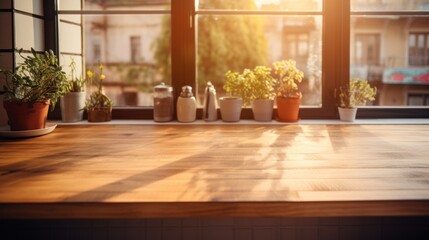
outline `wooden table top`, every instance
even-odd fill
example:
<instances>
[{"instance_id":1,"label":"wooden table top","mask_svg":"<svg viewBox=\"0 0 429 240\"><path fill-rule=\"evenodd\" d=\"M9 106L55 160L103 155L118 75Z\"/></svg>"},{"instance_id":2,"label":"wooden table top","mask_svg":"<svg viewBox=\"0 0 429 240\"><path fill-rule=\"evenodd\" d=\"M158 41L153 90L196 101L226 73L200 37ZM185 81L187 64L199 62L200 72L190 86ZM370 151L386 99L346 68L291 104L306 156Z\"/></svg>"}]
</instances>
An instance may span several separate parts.
<instances>
[{"instance_id":1,"label":"wooden table top","mask_svg":"<svg viewBox=\"0 0 429 240\"><path fill-rule=\"evenodd\" d=\"M20 140L0 139L0 218L125 218L150 217L242 216L392 216L429 215L429 125L91 125L59 126L53 133L40 137Z\"/></svg>"}]
</instances>

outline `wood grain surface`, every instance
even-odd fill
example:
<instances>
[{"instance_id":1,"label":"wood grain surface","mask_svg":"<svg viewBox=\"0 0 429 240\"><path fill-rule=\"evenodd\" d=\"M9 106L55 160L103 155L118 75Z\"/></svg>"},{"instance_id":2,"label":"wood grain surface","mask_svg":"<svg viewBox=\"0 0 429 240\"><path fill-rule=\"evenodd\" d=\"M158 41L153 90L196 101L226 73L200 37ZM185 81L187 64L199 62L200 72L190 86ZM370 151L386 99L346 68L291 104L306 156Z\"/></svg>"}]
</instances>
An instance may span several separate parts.
<instances>
[{"instance_id":1,"label":"wood grain surface","mask_svg":"<svg viewBox=\"0 0 429 240\"><path fill-rule=\"evenodd\" d=\"M224 216L392 216L429 215L429 125L209 125L85 125L81 126L59 126L53 133L41 137L26 139L0 139L0 218L107 218L173 217Z\"/></svg>"}]
</instances>

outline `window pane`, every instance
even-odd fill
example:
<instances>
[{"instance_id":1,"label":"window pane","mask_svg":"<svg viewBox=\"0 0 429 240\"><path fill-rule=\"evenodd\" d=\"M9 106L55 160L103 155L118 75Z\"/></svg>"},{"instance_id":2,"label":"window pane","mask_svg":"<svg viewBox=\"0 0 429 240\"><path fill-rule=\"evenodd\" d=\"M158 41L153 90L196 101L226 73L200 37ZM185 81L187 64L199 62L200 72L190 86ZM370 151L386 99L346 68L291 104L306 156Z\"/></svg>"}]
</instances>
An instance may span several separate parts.
<instances>
[{"instance_id":1,"label":"window pane","mask_svg":"<svg viewBox=\"0 0 429 240\"><path fill-rule=\"evenodd\" d=\"M259 65L263 65L271 67L273 62L281 60L292 59L296 60L298 68L304 72L305 78L299 87L303 94L302 105L321 106L321 67L322 51L321 47L322 31L322 16L300 16L241 16L218 15L199 15L198 20L197 83L200 103L207 81L211 81L215 86L219 97L226 94L223 89L225 74L228 70L242 72L244 68L253 68Z\"/></svg>"},{"instance_id":2,"label":"window pane","mask_svg":"<svg viewBox=\"0 0 429 240\"><path fill-rule=\"evenodd\" d=\"M427 34L419 34L417 40L417 57L418 55L417 65L424 65L425 61L425 57L424 55L426 50L425 43L425 35Z\"/></svg>"},{"instance_id":3,"label":"window pane","mask_svg":"<svg viewBox=\"0 0 429 240\"><path fill-rule=\"evenodd\" d=\"M409 47L408 52L408 57L409 65L415 65L417 64L416 49L416 34L410 32L408 42Z\"/></svg>"},{"instance_id":4,"label":"window pane","mask_svg":"<svg viewBox=\"0 0 429 240\"><path fill-rule=\"evenodd\" d=\"M351 0L351 9L354 10L365 10L363 11L374 10L380 11L387 10L429 10L429 0L396 0L394 1L390 0Z\"/></svg>"},{"instance_id":5,"label":"window pane","mask_svg":"<svg viewBox=\"0 0 429 240\"><path fill-rule=\"evenodd\" d=\"M262 10L301 11L322 11L322 4L323 0L232 0L195 0L197 9L225 9L256 10Z\"/></svg>"},{"instance_id":6,"label":"window pane","mask_svg":"<svg viewBox=\"0 0 429 240\"><path fill-rule=\"evenodd\" d=\"M101 10L99 11L108 10L170 10L171 0L83 0L83 9L81 6L81 0L58 0L58 6L59 10Z\"/></svg>"},{"instance_id":7,"label":"window pane","mask_svg":"<svg viewBox=\"0 0 429 240\"><path fill-rule=\"evenodd\" d=\"M153 86L163 81L167 84L171 84L171 79L168 75L170 68L169 62L170 42L168 38L163 38L164 42L161 40L163 24L165 28L170 25L169 15L112 15L108 17L107 26L103 25L105 16L87 16L85 19L85 27L86 38L85 42L86 50L86 67L89 68L101 62L105 65L105 74L107 77L104 83L106 94L112 98L115 106L153 106L152 93ZM165 62L157 63L156 46L163 45L165 53Z\"/></svg>"},{"instance_id":8,"label":"window pane","mask_svg":"<svg viewBox=\"0 0 429 240\"><path fill-rule=\"evenodd\" d=\"M83 22L84 39L83 46L85 50L83 62L86 70L92 70L98 73L98 64L102 63L105 67L103 72L106 77L103 84L107 95L113 100L114 106L153 106L152 93L153 86L161 82L171 85L170 46L170 15L149 15L125 14L123 15L83 15ZM77 24L66 22L60 22L60 48L61 54L68 54L81 55L82 48L80 31L81 27Z\"/></svg>"},{"instance_id":9,"label":"window pane","mask_svg":"<svg viewBox=\"0 0 429 240\"><path fill-rule=\"evenodd\" d=\"M426 43L426 35L429 34L429 17L425 16L391 16L387 15L365 16L353 15L351 18L351 48L350 52L351 56L350 78L356 77L369 80L370 84L377 87L378 91L376 101L371 105L380 106L406 106L411 102L415 105L416 100L410 101L407 96L417 91L423 94L429 93L429 64L424 59L429 46Z\"/></svg>"}]
</instances>

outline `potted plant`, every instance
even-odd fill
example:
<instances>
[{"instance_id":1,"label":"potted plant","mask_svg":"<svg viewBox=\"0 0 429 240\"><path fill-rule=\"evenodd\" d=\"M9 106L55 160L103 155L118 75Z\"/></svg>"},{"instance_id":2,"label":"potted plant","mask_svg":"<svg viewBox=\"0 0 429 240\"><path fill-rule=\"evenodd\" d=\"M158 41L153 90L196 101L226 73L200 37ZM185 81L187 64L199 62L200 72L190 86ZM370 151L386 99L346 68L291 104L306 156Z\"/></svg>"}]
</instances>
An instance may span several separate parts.
<instances>
[{"instance_id":1,"label":"potted plant","mask_svg":"<svg viewBox=\"0 0 429 240\"><path fill-rule=\"evenodd\" d=\"M276 79L272 77L271 73L272 69L264 66L257 66L253 71L252 77L248 78L246 82L247 86L245 89L249 92L251 101L252 109L253 114L256 121L272 121L273 104L275 95L273 91Z\"/></svg>"},{"instance_id":2,"label":"potted plant","mask_svg":"<svg viewBox=\"0 0 429 240\"><path fill-rule=\"evenodd\" d=\"M1 93L5 95L3 103L7 113L10 127L12 131L41 129L45 128L49 104L53 110L58 99L68 91L69 84L65 72L62 71L62 67L58 64L58 59L52 50L46 51L42 54L38 53L32 48L29 56L22 56L22 49L20 49L19 54L24 60L13 72L6 70L0 70L6 75L6 79L4 89Z\"/></svg>"},{"instance_id":3,"label":"potted plant","mask_svg":"<svg viewBox=\"0 0 429 240\"><path fill-rule=\"evenodd\" d=\"M62 122L75 122L83 120L83 113L85 106L86 91L85 93L84 88L86 81L86 77L85 79L81 76L75 76L76 70L76 64L73 58L71 58L70 69L71 79L69 82L69 92L60 98Z\"/></svg>"},{"instance_id":4,"label":"potted plant","mask_svg":"<svg viewBox=\"0 0 429 240\"><path fill-rule=\"evenodd\" d=\"M102 83L105 78L103 71L104 66L101 63L99 66L100 71L97 90L90 95L85 104L85 108L88 114L88 122L103 122L111 120L112 110L112 102L110 98L103 93L103 87ZM90 71L88 71L87 74L89 81L92 81L93 73Z\"/></svg>"},{"instance_id":5,"label":"potted plant","mask_svg":"<svg viewBox=\"0 0 429 240\"><path fill-rule=\"evenodd\" d=\"M228 71L225 75L226 76L226 80L223 87L226 92L230 94L230 96L221 97L219 100L219 104L221 115L222 120L226 122L236 122L240 120L242 104L247 104L250 100L246 91L246 79L248 74L253 74L249 69L245 69L241 75L237 72Z\"/></svg>"},{"instance_id":6,"label":"potted plant","mask_svg":"<svg viewBox=\"0 0 429 240\"><path fill-rule=\"evenodd\" d=\"M375 100L375 96L377 91L376 87L372 88L369 84L367 80L362 80L355 78L349 81L351 83L341 86L338 92L336 89L336 97L338 97L338 107L340 118L340 120L349 122L353 122L355 120L357 111L357 106L362 105L368 102Z\"/></svg>"},{"instance_id":7,"label":"potted plant","mask_svg":"<svg viewBox=\"0 0 429 240\"><path fill-rule=\"evenodd\" d=\"M304 73L296 68L296 62L293 60L282 60L274 63L274 73L277 78L277 94L276 98L277 108L278 121L291 122L295 122L299 120L299 110L300 102L302 95L298 88L297 84L301 82L304 77Z\"/></svg>"}]
</instances>

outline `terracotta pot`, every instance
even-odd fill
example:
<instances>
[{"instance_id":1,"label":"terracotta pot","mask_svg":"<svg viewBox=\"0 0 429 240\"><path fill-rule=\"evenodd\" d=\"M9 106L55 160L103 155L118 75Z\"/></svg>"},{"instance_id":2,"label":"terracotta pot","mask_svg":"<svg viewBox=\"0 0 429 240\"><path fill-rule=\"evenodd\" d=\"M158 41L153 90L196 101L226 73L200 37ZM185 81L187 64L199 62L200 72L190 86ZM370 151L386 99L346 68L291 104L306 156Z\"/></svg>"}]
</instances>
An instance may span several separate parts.
<instances>
[{"instance_id":1,"label":"terracotta pot","mask_svg":"<svg viewBox=\"0 0 429 240\"><path fill-rule=\"evenodd\" d=\"M60 103L61 107L61 111L62 121L65 122L73 122L82 121L83 119L83 115L85 104L86 92L70 92L65 95L66 96L61 97Z\"/></svg>"},{"instance_id":2,"label":"terracotta pot","mask_svg":"<svg viewBox=\"0 0 429 240\"><path fill-rule=\"evenodd\" d=\"M299 112L300 102L300 98L292 98L276 97L277 109L278 121L287 122L295 122L299 121L299 116L298 118Z\"/></svg>"},{"instance_id":3,"label":"terracotta pot","mask_svg":"<svg viewBox=\"0 0 429 240\"><path fill-rule=\"evenodd\" d=\"M357 108L344 108L338 107L340 118L341 121L352 122L355 120L357 111Z\"/></svg>"},{"instance_id":4,"label":"terracotta pot","mask_svg":"<svg viewBox=\"0 0 429 240\"><path fill-rule=\"evenodd\" d=\"M21 131L28 130L41 129L45 128L48 112L49 108L50 100L44 101L38 101L32 104L27 102L22 102L4 101L3 104L8 116L8 122L10 126L11 131Z\"/></svg>"},{"instance_id":5,"label":"terracotta pot","mask_svg":"<svg viewBox=\"0 0 429 240\"><path fill-rule=\"evenodd\" d=\"M242 107L242 99L239 97L221 97L219 100L220 109L221 113L221 117L224 122L238 122L240 119Z\"/></svg>"},{"instance_id":6,"label":"terracotta pot","mask_svg":"<svg viewBox=\"0 0 429 240\"><path fill-rule=\"evenodd\" d=\"M270 121L272 120L273 106L273 100L267 99L260 99L252 101L252 110L254 117L255 121L265 122Z\"/></svg>"},{"instance_id":7,"label":"terracotta pot","mask_svg":"<svg viewBox=\"0 0 429 240\"><path fill-rule=\"evenodd\" d=\"M102 108L95 108L91 110L88 110L88 122L103 122L110 121L112 117L112 108L110 107L106 107Z\"/></svg>"}]
</instances>

